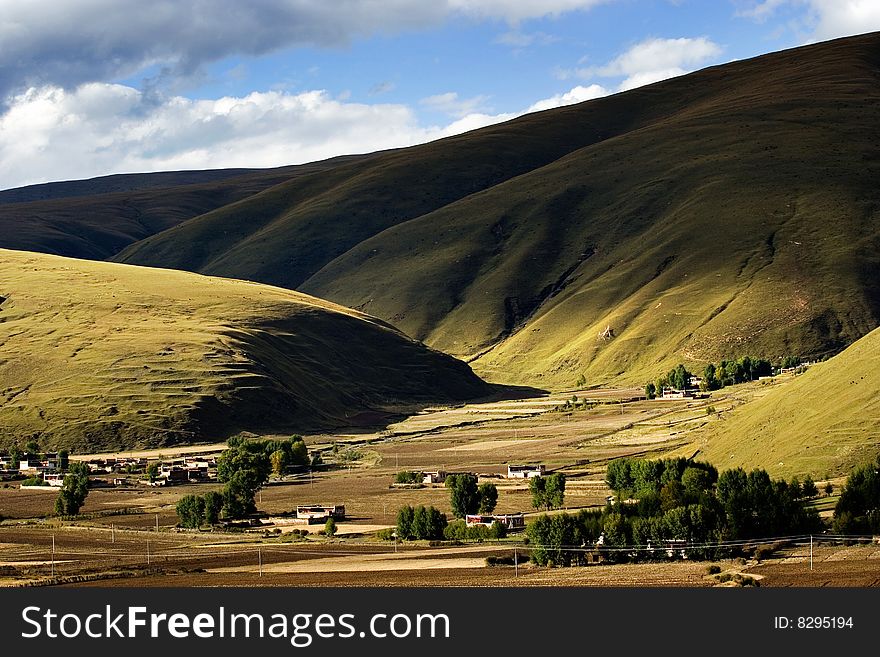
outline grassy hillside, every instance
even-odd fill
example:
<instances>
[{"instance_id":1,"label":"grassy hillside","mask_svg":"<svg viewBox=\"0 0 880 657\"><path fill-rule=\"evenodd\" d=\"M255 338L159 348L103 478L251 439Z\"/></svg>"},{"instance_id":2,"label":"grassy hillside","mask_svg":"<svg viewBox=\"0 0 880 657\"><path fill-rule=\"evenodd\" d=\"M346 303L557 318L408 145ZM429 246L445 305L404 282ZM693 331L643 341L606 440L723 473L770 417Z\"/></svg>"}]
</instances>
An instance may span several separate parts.
<instances>
[{"instance_id":1,"label":"grassy hillside","mask_svg":"<svg viewBox=\"0 0 880 657\"><path fill-rule=\"evenodd\" d=\"M300 290L375 314L434 347L472 359L475 369L493 380L565 387L585 372L589 384L619 379L641 383L681 360L693 364L728 356L834 353L877 326L880 318L880 186L880 122L880 35L873 33L736 62L587 103L539 113L446 140L384 154L290 181L136 243L117 256L122 261L263 281Z\"/></svg>"},{"instance_id":2,"label":"grassy hillside","mask_svg":"<svg viewBox=\"0 0 880 657\"><path fill-rule=\"evenodd\" d=\"M812 367L789 383L773 387L765 396L738 407L725 419L709 424L696 444L703 450L701 455L721 467L765 467L769 471L782 474L813 474L815 478L848 473L853 466L875 459L880 450L880 328L870 333L833 358Z\"/></svg>"},{"instance_id":3,"label":"grassy hillside","mask_svg":"<svg viewBox=\"0 0 880 657\"><path fill-rule=\"evenodd\" d=\"M262 170L230 170L167 172L110 176L87 180L50 183L0 191L0 247L92 259L106 259L131 244L199 215L250 196L276 184L306 174L325 171L346 162L363 159L365 156L347 156L309 164Z\"/></svg>"},{"instance_id":4,"label":"grassy hillside","mask_svg":"<svg viewBox=\"0 0 880 657\"><path fill-rule=\"evenodd\" d=\"M384 323L357 312L295 292L252 283L206 277L195 274L2 250L0 261L0 445L37 436L42 446L64 446L81 451L168 445L183 442L221 439L238 431L277 432L356 424L379 418L377 413L417 404L471 398L488 393L488 388L465 364L413 341Z\"/></svg>"}]
</instances>

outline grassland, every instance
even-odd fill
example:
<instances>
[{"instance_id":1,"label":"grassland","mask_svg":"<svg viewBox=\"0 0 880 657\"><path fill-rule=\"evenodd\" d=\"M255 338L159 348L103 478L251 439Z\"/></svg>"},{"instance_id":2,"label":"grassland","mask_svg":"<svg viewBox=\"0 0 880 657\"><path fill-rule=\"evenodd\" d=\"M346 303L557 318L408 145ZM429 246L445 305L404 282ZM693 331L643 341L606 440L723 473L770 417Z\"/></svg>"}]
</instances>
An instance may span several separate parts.
<instances>
[{"instance_id":1,"label":"grassland","mask_svg":"<svg viewBox=\"0 0 880 657\"><path fill-rule=\"evenodd\" d=\"M15 251L1 251L0 258L0 421L3 444L37 438L45 448L65 446L77 452L219 440L239 431L303 431L322 427L381 422L392 413L430 403L464 399L487 394L491 390L462 362L418 344L377 319L306 295L253 283L205 277L189 273L87 261Z\"/></svg>"},{"instance_id":2,"label":"grassland","mask_svg":"<svg viewBox=\"0 0 880 657\"><path fill-rule=\"evenodd\" d=\"M875 330L830 360L816 364L784 386L770 386L756 399L744 405L721 422L714 423L695 437L705 457L721 466L753 468L758 467L785 474L806 473L839 475L848 473L852 467L874 460L880 452L880 330Z\"/></svg>"}]
</instances>

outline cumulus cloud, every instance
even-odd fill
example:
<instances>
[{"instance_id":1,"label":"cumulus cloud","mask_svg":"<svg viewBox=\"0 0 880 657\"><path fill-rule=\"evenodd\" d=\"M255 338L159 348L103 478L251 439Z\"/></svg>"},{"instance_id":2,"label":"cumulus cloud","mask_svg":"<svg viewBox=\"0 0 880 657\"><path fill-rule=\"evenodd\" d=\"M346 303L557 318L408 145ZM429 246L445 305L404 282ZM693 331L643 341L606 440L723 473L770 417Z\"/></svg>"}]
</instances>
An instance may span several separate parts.
<instances>
[{"instance_id":1,"label":"cumulus cloud","mask_svg":"<svg viewBox=\"0 0 880 657\"><path fill-rule=\"evenodd\" d=\"M609 91L600 85L593 84L586 87L578 85L569 91L564 93L555 95L549 98L538 101L534 103L528 108L528 112L540 111L586 101L608 95Z\"/></svg>"},{"instance_id":2,"label":"cumulus cloud","mask_svg":"<svg viewBox=\"0 0 880 657\"><path fill-rule=\"evenodd\" d=\"M697 38L650 38L636 44L604 65L572 69L556 69L555 74L560 80L575 77L590 79L595 77L616 78L624 77L616 90L623 91L684 74L710 62L722 53L722 47L705 37Z\"/></svg>"},{"instance_id":3,"label":"cumulus cloud","mask_svg":"<svg viewBox=\"0 0 880 657\"><path fill-rule=\"evenodd\" d=\"M256 56L288 47L305 46L338 46L355 38L440 24L450 17L466 15L479 19L500 19L512 22L591 7L601 0L432 0L333 0L214 0L181 2L177 0L64 0L50 4L12 0L0 0L0 99L34 86L54 85L70 89L84 82L112 80L127 77L152 66L158 68L157 83L197 74L204 65L234 55Z\"/></svg>"},{"instance_id":4,"label":"cumulus cloud","mask_svg":"<svg viewBox=\"0 0 880 657\"><path fill-rule=\"evenodd\" d=\"M475 99L460 100L454 91L434 98L432 102L454 110L451 123L436 125L421 125L414 109L404 104L347 102L320 89L295 94L282 91L256 92L240 97L225 97L214 100L194 100L178 96L157 99L142 91L120 84L88 83L71 90L55 86L35 87L10 99L9 107L0 117L0 189L53 180L78 179L121 172L238 167L267 167L307 162L343 154L367 152L422 143L511 119L524 113L586 100L606 93L600 86L580 87L535 103L524 111L493 114L478 110L464 111Z\"/></svg>"},{"instance_id":5,"label":"cumulus cloud","mask_svg":"<svg viewBox=\"0 0 880 657\"><path fill-rule=\"evenodd\" d=\"M880 29L880 3L875 0L763 0L762 2L752 3L739 11L738 15L748 17L761 22L767 21L783 8L802 12L795 23L797 31L805 31L807 41L818 41L864 33Z\"/></svg>"}]
</instances>

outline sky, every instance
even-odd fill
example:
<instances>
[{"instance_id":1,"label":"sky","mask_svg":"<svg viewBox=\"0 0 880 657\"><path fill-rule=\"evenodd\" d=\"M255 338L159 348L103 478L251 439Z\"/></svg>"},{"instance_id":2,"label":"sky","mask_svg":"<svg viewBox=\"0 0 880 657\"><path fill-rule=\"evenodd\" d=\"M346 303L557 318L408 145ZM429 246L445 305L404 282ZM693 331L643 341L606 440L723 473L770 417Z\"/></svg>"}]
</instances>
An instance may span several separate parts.
<instances>
[{"instance_id":1,"label":"sky","mask_svg":"<svg viewBox=\"0 0 880 657\"><path fill-rule=\"evenodd\" d=\"M422 143L537 111L609 95L709 66L829 39L880 30L880 0L247 0L55 0L51 3L0 0L0 190L36 183L142 171L278 166Z\"/></svg>"}]
</instances>

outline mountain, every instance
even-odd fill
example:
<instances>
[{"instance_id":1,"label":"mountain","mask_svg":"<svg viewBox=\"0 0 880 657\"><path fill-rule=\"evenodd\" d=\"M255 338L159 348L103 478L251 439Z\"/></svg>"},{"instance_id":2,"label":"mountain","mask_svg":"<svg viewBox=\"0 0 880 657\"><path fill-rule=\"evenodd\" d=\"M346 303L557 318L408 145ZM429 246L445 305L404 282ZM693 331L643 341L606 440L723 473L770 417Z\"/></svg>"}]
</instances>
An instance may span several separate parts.
<instances>
[{"instance_id":1,"label":"mountain","mask_svg":"<svg viewBox=\"0 0 880 657\"><path fill-rule=\"evenodd\" d=\"M378 319L303 294L264 285L179 272L0 249L0 444L36 437L44 448L62 446L81 452L220 440L237 432L292 432L376 422L391 413L429 403L457 401L486 395L491 390L465 364L414 341Z\"/></svg>"},{"instance_id":2,"label":"mountain","mask_svg":"<svg viewBox=\"0 0 880 657\"><path fill-rule=\"evenodd\" d=\"M189 171L115 175L86 180L50 183L0 191L0 247L90 259L107 259L128 245L214 209L233 203L281 182L304 174L325 171L343 163L365 158L363 156L347 156L309 164L262 170L239 170Z\"/></svg>"},{"instance_id":3,"label":"mountain","mask_svg":"<svg viewBox=\"0 0 880 657\"><path fill-rule=\"evenodd\" d=\"M709 424L697 444L701 449L701 458L706 458L721 467L763 467L772 472L784 474L811 474L817 478L848 473L852 467L875 459L880 450L880 328L862 338L836 356L813 366L790 382L772 388L764 396L736 408L729 418Z\"/></svg>"},{"instance_id":4,"label":"mountain","mask_svg":"<svg viewBox=\"0 0 880 657\"><path fill-rule=\"evenodd\" d=\"M426 344L468 360L477 372L494 381L568 388L583 373L589 384L648 381L680 361L698 369L703 362L746 355L819 357L836 353L880 324L880 186L880 32L738 61L585 103L532 114L501 124L411 148L165 188L145 187L149 178L94 184L106 193L0 205L0 246L183 270L262 282L312 294L379 317ZM122 183L133 189L109 192Z\"/></svg>"},{"instance_id":5,"label":"mountain","mask_svg":"<svg viewBox=\"0 0 880 657\"><path fill-rule=\"evenodd\" d=\"M692 364L749 354L774 358L789 353L815 357L836 352L876 327L880 318L880 121L880 34L872 33L739 61L586 103L533 114L456 137L383 154L288 181L133 244L114 257L120 261L262 281L307 292L378 316L434 347L471 360L476 371L493 380L565 387L584 372L589 383L648 380L681 360Z\"/></svg>"}]
</instances>

